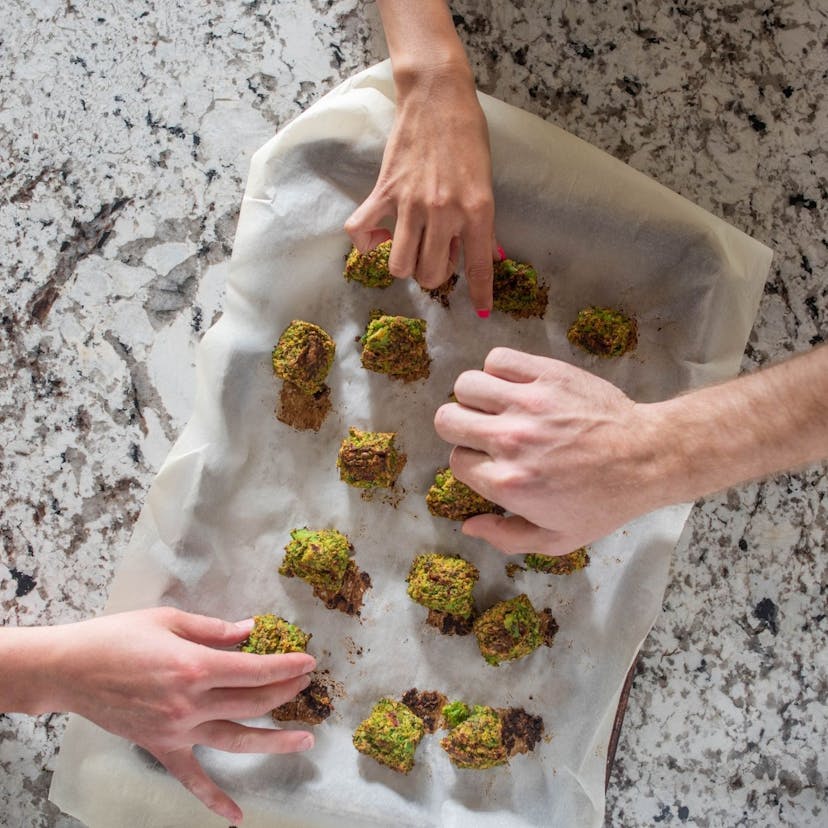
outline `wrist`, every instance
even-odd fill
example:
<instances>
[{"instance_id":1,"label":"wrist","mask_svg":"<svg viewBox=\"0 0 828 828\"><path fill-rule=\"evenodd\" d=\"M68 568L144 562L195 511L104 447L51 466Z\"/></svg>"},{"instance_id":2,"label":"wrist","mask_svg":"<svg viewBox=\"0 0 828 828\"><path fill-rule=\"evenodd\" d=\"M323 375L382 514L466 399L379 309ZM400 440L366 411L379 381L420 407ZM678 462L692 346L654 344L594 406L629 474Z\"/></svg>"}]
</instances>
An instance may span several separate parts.
<instances>
[{"instance_id":1,"label":"wrist","mask_svg":"<svg viewBox=\"0 0 828 828\"><path fill-rule=\"evenodd\" d=\"M429 97L433 89L444 91L448 89L471 92L475 96L475 83L473 74L461 46L458 53L453 53L451 49L437 51L426 58L421 54L412 54L392 60L393 74L398 103L402 103L407 99L419 93L424 97Z\"/></svg>"},{"instance_id":2,"label":"wrist","mask_svg":"<svg viewBox=\"0 0 828 828\"><path fill-rule=\"evenodd\" d=\"M667 403L634 403L627 431L630 440L627 455L628 468L624 475L642 502L640 507L647 511L694 499L686 478L685 442L676 438L676 427L673 421L674 413Z\"/></svg>"},{"instance_id":3,"label":"wrist","mask_svg":"<svg viewBox=\"0 0 828 828\"><path fill-rule=\"evenodd\" d=\"M0 629L0 710L34 715L65 710L59 689L62 683L60 679L60 648L58 641L57 628L45 627L15 627Z\"/></svg>"}]
</instances>

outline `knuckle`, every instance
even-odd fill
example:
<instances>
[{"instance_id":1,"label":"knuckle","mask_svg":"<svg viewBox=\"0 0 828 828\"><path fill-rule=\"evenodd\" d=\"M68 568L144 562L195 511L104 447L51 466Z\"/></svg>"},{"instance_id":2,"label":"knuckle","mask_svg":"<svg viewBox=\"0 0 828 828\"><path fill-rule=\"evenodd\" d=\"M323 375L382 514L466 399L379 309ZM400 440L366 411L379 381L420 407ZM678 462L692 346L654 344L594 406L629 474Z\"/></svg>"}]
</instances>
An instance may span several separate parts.
<instances>
[{"instance_id":1,"label":"knuckle","mask_svg":"<svg viewBox=\"0 0 828 828\"><path fill-rule=\"evenodd\" d=\"M522 432L513 426L498 431L492 435L492 439L499 453L503 455L511 457L519 454L523 447L524 443L524 436Z\"/></svg>"},{"instance_id":2,"label":"knuckle","mask_svg":"<svg viewBox=\"0 0 828 828\"><path fill-rule=\"evenodd\" d=\"M529 386L525 392L522 402L523 407L529 414L538 416L546 412L548 404L548 397L538 388Z\"/></svg>"},{"instance_id":3,"label":"knuckle","mask_svg":"<svg viewBox=\"0 0 828 828\"><path fill-rule=\"evenodd\" d=\"M492 367L495 365L502 364L508 360L512 352L511 349L501 346L497 346L490 350L486 358L484 363L486 367Z\"/></svg>"},{"instance_id":4,"label":"knuckle","mask_svg":"<svg viewBox=\"0 0 828 828\"><path fill-rule=\"evenodd\" d=\"M486 218L493 217L494 213L494 198L489 192L471 192L466 195L463 200L463 206L466 212L474 215L479 218Z\"/></svg>"},{"instance_id":5,"label":"knuckle","mask_svg":"<svg viewBox=\"0 0 828 828\"><path fill-rule=\"evenodd\" d=\"M188 655L179 657L173 664L173 673L178 682L183 686L188 687L202 682L208 678L208 671L204 664L198 659Z\"/></svg>"},{"instance_id":6,"label":"knuckle","mask_svg":"<svg viewBox=\"0 0 828 828\"><path fill-rule=\"evenodd\" d=\"M151 609L150 612L158 622L165 626L174 626L184 613L176 608L167 606Z\"/></svg>"},{"instance_id":7,"label":"knuckle","mask_svg":"<svg viewBox=\"0 0 828 828\"><path fill-rule=\"evenodd\" d=\"M176 727L180 722L189 720L195 711L195 707L189 696L182 693L174 694L168 701L167 706L167 717L171 728Z\"/></svg>"},{"instance_id":8,"label":"knuckle","mask_svg":"<svg viewBox=\"0 0 828 828\"><path fill-rule=\"evenodd\" d=\"M491 263L473 262L466 267L466 278L471 281L491 281L493 274Z\"/></svg>"},{"instance_id":9,"label":"knuckle","mask_svg":"<svg viewBox=\"0 0 828 828\"><path fill-rule=\"evenodd\" d=\"M502 467L496 474L495 479L495 486L498 491L508 496L521 491L525 487L526 479L525 473L521 470L511 465L506 467ZM499 523L502 528L508 525L503 518Z\"/></svg>"}]
</instances>

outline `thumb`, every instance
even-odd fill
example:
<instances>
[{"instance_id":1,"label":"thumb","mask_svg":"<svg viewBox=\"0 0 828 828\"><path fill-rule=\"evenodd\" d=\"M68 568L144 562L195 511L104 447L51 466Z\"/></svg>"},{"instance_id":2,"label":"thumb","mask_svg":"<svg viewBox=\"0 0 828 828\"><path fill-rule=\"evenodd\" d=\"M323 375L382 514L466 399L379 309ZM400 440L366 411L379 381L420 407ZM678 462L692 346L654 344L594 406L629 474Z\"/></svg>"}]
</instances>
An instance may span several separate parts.
<instances>
[{"instance_id":1,"label":"thumb","mask_svg":"<svg viewBox=\"0 0 828 828\"><path fill-rule=\"evenodd\" d=\"M558 533L541 528L519 516L500 516L492 514L484 514L467 519L462 526L462 531L465 535L485 540L493 546L510 555L536 553L551 555L560 555L570 551L562 540Z\"/></svg>"}]
</instances>

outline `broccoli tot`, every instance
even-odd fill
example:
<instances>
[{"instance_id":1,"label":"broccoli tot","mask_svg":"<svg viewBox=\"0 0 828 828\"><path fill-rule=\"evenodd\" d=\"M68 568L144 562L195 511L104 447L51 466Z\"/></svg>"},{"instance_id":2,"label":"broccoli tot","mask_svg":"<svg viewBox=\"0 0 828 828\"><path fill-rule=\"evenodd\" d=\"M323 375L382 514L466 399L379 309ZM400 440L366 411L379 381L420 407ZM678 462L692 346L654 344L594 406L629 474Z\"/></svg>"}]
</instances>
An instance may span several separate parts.
<instances>
[{"instance_id":1,"label":"broccoli tot","mask_svg":"<svg viewBox=\"0 0 828 828\"><path fill-rule=\"evenodd\" d=\"M461 701L455 701L443 707L442 718L450 732L440 743L456 767L471 769L485 769L504 764L515 755L532 751L542 737L544 726L541 717L530 714L521 708L494 708L477 705L471 706Z\"/></svg>"},{"instance_id":2,"label":"broccoli tot","mask_svg":"<svg viewBox=\"0 0 828 828\"><path fill-rule=\"evenodd\" d=\"M542 318L545 312L548 299L548 286L538 280L537 272L531 265L516 262L510 259L494 262L493 308L517 319L536 317Z\"/></svg>"},{"instance_id":3,"label":"broccoli tot","mask_svg":"<svg viewBox=\"0 0 828 828\"><path fill-rule=\"evenodd\" d=\"M385 488L392 487L406 463L407 456L398 450L395 444L396 432L364 432L352 426L349 430L349 436L343 440L339 452L337 463L341 479L350 485L359 488Z\"/></svg>"},{"instance_id":4,"label":"broccoli tot","mask_svg":"<svg viewBox=\"0 0 828 828\"><path fill-rule=\"evenodd\" d=\"M375 706L368 717L356 729L353 735L353 744L357 750L397 772L406 774L414 767L414 755L417 747L425 732L423 721L404 704L384 697Z\"/></svg>"},{"instance_id":5,"label":"broccoli tot","mask_svg":"<svg viewBox=\"0 0 828 828\"><path fill-rule=\"evenodd\" d=\"M387 288L394 282L394 277L389 273L388 264L392 242L389 240L380 244L375 248L365 253L361 253L354 247L347 257L344 276L347 281L355 281L368 287Z\"/></svg>"},{"instance_id":6,"label":"broccoli tot","mask_svg":"<svg viewBox=\"0 0 828 828\"><path fill-rule=\"evenodd\" d=\"M347 537L336 530L311 530L304 528L291 530L291 541L285 548L285 557L279 573L289 577L296 576L318 589L328 592L335 592L342 587L353 549Z\"/></svg>"},{"instance_id":7,"label":"broccoli tot","mask_svg":"<svg viewBox=\"0 0 828 828\"><path fill-rule=\"evenodd\" d=\"M465 721L472 713L472 709L466 703L459 700L456 700L445 705L442 710L442 717L447 727L451 729Z\"/></svg>"},{"instance_id":8,"label":"broccoli tot","mask_svg":"<svg viewBox=\"0 0 828 828\"><path fill-rule=\"evenodd\" d=\"M592 306L580 311L577 318L570 327L567 333L567 337L570 343L590 353L603 358L612 358L619 357L635 349L638 341L638 328L636 320L617 310Z\"/></svg>"},{"instance_id":9,"label":"broccoli tot","mask_svg":"<svg viewBox=\"0 0 828 828\"><path fill-rule=\"evenodd\" d=\"M335 344L331 337L321 328L311 323L294 319L281 335L272 353L272 365L276 375L295 386L303 393L309 395L317 394L325 389L325 380L335 357Z\"/></svg>"},{"instance_id":10,"label":"broccoli tot","mask_svg":"<svg viewBox=\"0 0 828 828\"><path fill-rule=\"evenodd\" d=\"M479 571L475 566L461 558L432 553L417 556L413 562L407 580L408 584L407 593L415 601L432 610L443 612L466 619L473 614L474 606L472 591L475 583L479 578Z\"/></svg>"},{"instance_id":11,"label":"broccoli tot","mask_svg":"<svg viewBox=\"0 0 828 828\"><path fill-rule=\"evenodd\" d=\"M449 468L439 470L436 474L435 479L426 496L426 502L430 513L435 516L442 517L452 520L463 521L475 515L488 513L503 514L503 509L485 498L457 479Z\"/></svg>"},{"instance_id":12,"label":"broccoli tot","mask_svg":"<svg viewBox=\"0 0 828 828\"><path fill-rule=\"evenodd\" d=\"M312 634L306 634L298 627L282 618L272 614L254 616L254 626L248 638L241 646L242 652L258 654L281 654L295 652L305 653Z\"/></svg>"},{"instance_id":13,"label":"broccoli tot","mask_svg":"<svg viewBox=\"0 0 828 828\"><path fill-rule=\"evenodd\" d=\"M362 366L366 369L408 382L428 378L430 361L425 337L426 323L424 319L399 316L380 315L371 318L361 339L363 350L361 360Z\"/></svg>"},{"instance_id":14,"label":"broccoli tot","mask_svg":"<svg viewBox=\"0 0 828 828\"><path fill-rule=\"evenodd\" d=\"M514 598L497 603L479 616L474 623L473 631L477 638L480 651L487 663L497 666L502 662L518 659L530 654L542 644L551 646L558 626L548 609L537 613L526 594L522 594Z\"/></svg>"},{"instance_id":15,"label":"broccoli tot","mask_svg":"<svg viewBox=\"0 0 828 828\"><path fill-rule=\"evenodd\" d=\"M590 560L586 547L582 547L572 552L559 556L555 556L533 553L525 555L524 564L528 570L559 575L570 574L585 567L589 564Z\"/></svg>"},{"instance_id":16,"label":"broccoli tot","mask_svg":"<svg viewBox=\"0 0 828 828\"><path fill-rule=\"evenodd\" d=\"M497 711L490 707L476 706L471 710L469 715L451 729L448 735L441 740L441 746L448 754L453 764L462 769L486 769L507 763L509 756L503 741L503 727L501 718Z\"/></svg>"}]
</instances>

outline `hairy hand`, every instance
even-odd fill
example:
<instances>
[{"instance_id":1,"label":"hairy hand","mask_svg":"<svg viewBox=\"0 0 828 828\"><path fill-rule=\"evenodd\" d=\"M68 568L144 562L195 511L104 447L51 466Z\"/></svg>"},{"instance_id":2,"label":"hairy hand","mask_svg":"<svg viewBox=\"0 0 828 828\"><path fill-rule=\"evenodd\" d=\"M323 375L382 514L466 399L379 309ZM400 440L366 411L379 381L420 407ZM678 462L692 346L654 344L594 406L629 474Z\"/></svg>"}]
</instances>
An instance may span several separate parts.
<instances>
[{"instance_id":1,"label":"hairy hand","mask_svg":"<svg viewBox=\"0 0 828 828\"><path fill-rule=\"evenodd\" d=\"M146 749L210 809L234 823L243 817L240 808L206 774L191 751L195 744L241 753L285 753L305 750L313 746L313 736L307 732L248 727L230 720L257 717L288 701L307 686L316 661L308 654L258 655L220 649L236 646L248 636L253 622L231 623L166 607L107 616L51 629L60 654L60 672L52 696L58 708L75 712Z\"/></svg>"},{"instance_id":2,"label":"hairy hand","mask_svg":"<svg viewBox=\"0 0 828 828\"><path fill-rule=\"evenodd\" d=\"M399 278L414 277L422 287L432 289L444 283L453 273L462 244L470 294L475 309L486 311L492 308L492 263L496 254L491 164L487 126L468 67L452 65L418 73L409 83L397 82L398 98L395 122L384 153L380 174L371 194L344 225L357 248L365 252L391 236L380 224L388 216L397 217L389 266L391 274Z\"/></svg>"},{"instance_id":3,"label":"hairy hand","mask_svg":"<svg viewBox=\"0 0 828 828\"><path fill-rule=\"evenodd\" d=\"M458 402L444 405L435 414L437 434L454 445L450 465L456 477L514 514L507 517L480 515L464 522L463 533L484 539L507 553L565 554L612 531L637 516L664 504L656 467L657 457L648 405L637 405L612 384L564 362L498 347L489 353L482 371L463 372L453 388Z\"/></svg>"}]
</instances>

